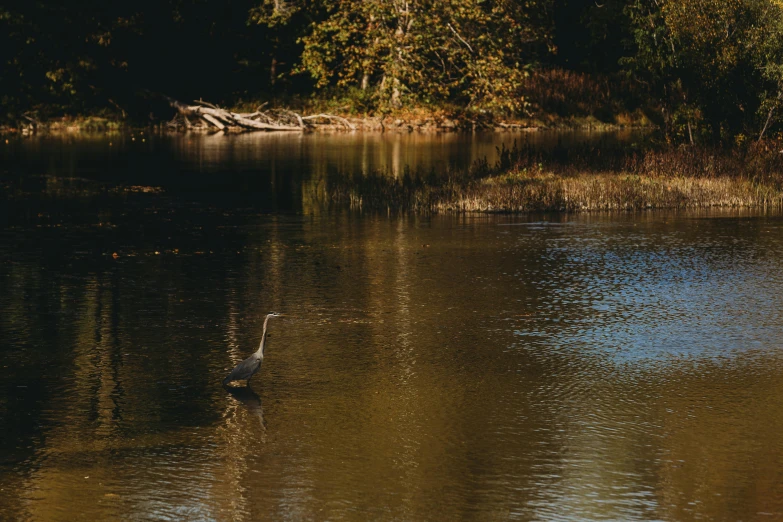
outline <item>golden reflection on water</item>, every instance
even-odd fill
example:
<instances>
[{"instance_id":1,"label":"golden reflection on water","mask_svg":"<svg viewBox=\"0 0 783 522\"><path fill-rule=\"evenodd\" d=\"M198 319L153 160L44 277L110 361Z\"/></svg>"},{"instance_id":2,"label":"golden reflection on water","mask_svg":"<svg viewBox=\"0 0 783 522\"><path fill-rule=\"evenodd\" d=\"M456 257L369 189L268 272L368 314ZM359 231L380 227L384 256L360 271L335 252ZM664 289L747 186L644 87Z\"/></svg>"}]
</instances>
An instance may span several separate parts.
<instances>
[{"instance_id":1,"label":"golden reflection on water","mask_svg":"<svg viewBox=\"0 0 783 522\"><path fill-rule=\"evenodd\" d=\"M41 407L33 412L44 435L2 475L2 510L18 519L66 520L81 512L88 518L121 518L130 512L145 517L255 520L267 518L399 518L408 520L474 517L483 519L580 517L636 519L757 518L781 510L781 360L774 346L711 357L673 358L632 360L580 351L546 351L547 342L520 347L512 331L552 298L510 275L520 263L535 260L538 241L562 238L563 230L506 231L492 219L359 219L346 215L331 220L264 218L249 228L243 253L226 252L208 260L185 256L171 267L150 257L92 269L43 267L41 259L12 263L5 273L3 337L54 351L56 369L27 354L45 373L39 387ZM264 312L284 308L292 317L271 327L270 349L255 391L244 389L228 395L217 383L234 361L254 350ZM750 292L778 291L778 277L754 272L777 262L776 242L762 236L768 255L739 267ZM747 254L753 244L718 225L710 234L715 245L744 241ZM559 318L544 314L535 321L576 319L586 313L576 296ZM567 234L583 240L612 222L579 225ZM696 250L705 263L719 264L723 254ZM682 221L673 228L681 236L694 224ZM651 221L645 234L658 235L662 224ZM29 308L31 295L44 302L38 312ZM52 330L53 340L35 339L42 329ZM776 221L758 225L779 229ZM770 342L781 332L769 330Z\"/></svg>"},{"instance_id":2,"label":"golden reflection on water","mask_svg":"<svg viewBox=\"0 0 783 522\"><path fill-rule=\"evenodd\" d=\"M201 169L224 168L227 163L241 166L266 166L273 174L290 169L292 162L301 165L316 178L325 177L329 169L340 172L367 174L376 171L385 172L399 178L407 168L427 172L431 169L446 167L452 164L467 165L479 159L496 157L496 146L505 141L509 147L514 140L531 139L529 134L509 133L501 135L483 134L467 135L459 133L320 133L288 135L269 133L252 133L226 137L222 135L198 136L191 139L174 141L174 150L183 162L196 162Z\"/></svg>"},{"instance_id":3,"label":"golden reflection on water","mask_svg":"<svg viewBox=\"0 0 783 522\"><path fill-rule=\"evenodd\" d=\"M781 300L781 218L744 212L542 217L372 216L347 213L290 216L172 206L156 199L153 205L110 213L117 227L106 231L81 222L65 222L59 230L37 227L35 221L1 230L0 336L4 353L0 370L0 518L24 520L171 519L261 520L268 519L414 520L601 519L773 519L782 517L783 379ZM264 315L273 309L289 316L272 324L265 362L251 389L225 391L219 383L231 366L257 349Z\"/></svg>"}]
</instances>

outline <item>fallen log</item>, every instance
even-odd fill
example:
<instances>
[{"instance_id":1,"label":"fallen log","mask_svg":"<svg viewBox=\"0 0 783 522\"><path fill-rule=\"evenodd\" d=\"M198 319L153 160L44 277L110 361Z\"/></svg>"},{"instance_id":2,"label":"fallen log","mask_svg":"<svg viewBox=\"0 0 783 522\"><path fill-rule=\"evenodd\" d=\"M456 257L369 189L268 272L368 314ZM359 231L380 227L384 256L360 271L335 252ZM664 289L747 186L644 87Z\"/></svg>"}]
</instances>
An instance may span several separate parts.
<instances>
[{"instance_id":1,"label":"fallen log","mask_svg":"<svg viewBox=\"0 0 783 522\"><path fill-rule=\"evenodd\" d=\"M220 130L224 130L227 126L223 123L217 118L209 114L205 113L204 113L200 115L202 118L216 127Z\"/></svg>"},{"instance_id":2,"label":"fallen log","mask_svg":"<svg viewBox=\"0 0 783 522\"><path fill-rule=\"evenodd\" d=\"M355 126L346 119L338 116L327 114L319 114L307 116L303 116L293 111L284 109L261 111L265 104L257 108L255 112L249 113L237 113L220 108L215 105L199 99L193 103L197 105L187 105L171 98L166 97L170 105L177 110L177 115L168 125L174 128L180 128L225 131L237 130L244 131L303 131L322 125L321 121L336 122L346 129L355 130Z\"/></svg>"},{"instance_id":3,"label":"fallen log","mask_svg":"<svg viewBox=\"0 0 783 522\"><path fill-rule=\"evenodd\" d=\"M305 120L326 119L337 121L346 126L352 130L356 130L354 129L357 128L346 119L338 116L327 114L318 114L302 117L300 119Z\"/></svg>"}]
</instances>

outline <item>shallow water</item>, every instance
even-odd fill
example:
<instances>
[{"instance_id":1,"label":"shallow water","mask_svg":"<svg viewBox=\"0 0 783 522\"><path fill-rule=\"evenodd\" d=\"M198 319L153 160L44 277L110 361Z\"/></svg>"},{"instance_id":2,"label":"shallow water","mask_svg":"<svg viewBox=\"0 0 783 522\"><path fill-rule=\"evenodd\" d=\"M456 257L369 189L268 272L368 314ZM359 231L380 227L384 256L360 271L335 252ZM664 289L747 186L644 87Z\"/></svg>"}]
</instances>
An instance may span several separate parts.
<instances>
[{"instance_id":1,"label":"shallow water","mask_svg":"<svg viewBox=\"0 0 783 522\"><path fill-rule=\"evenodd\" d=\"M233 152L246 163L216 161L204 170L182 168L195 158L172 143L155 142L155 152L137 161L167 169L160 193L92 191L95 180L148 185L152 174L117 165L90 153L29 142L7 151L0 250L0 520L157 519L231 520L442 520L465 519L773 520L783 517L783 233L783 217L749 212L515 216L413 216L307 210L292 191L282 204L276 188L252 178L254 158L269 157L254 147ZM265 312L284 311L288 317L271 320L266 360L251 389L228 394L219 383L230 367L256 349ZM193 196L177 178L192 172L220 175L227 199Z\"/></svg>"}]
</instances>

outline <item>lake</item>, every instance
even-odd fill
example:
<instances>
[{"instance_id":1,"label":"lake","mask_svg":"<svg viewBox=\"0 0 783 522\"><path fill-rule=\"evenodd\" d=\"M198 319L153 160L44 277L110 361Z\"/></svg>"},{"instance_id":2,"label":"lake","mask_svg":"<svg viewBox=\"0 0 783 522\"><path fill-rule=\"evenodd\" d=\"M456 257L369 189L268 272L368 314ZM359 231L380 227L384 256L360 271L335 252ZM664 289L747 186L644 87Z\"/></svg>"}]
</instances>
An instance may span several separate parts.
<instances>
[{"instance_id":1,"label":"lake","mask_svg":"<svg viewBox=\"0 0 783 522\"><path fill-rule=\"evenodd\" d=\"M331 207L319 188L325 176L463 168L517 139L538 146L596 143L632 146L634 135L502 134L345 134L205 136L85 135L9 139L0 149L0 515L3 520L564 520L773 520L783 518L783 222L779 213L739 211L518 215L440 215L359 212ZM265 362L249 388L227 392L219 383L233 366L258 348L265 313L274 310L288 315L270 320Z\"/></svg>"}]
</instances>

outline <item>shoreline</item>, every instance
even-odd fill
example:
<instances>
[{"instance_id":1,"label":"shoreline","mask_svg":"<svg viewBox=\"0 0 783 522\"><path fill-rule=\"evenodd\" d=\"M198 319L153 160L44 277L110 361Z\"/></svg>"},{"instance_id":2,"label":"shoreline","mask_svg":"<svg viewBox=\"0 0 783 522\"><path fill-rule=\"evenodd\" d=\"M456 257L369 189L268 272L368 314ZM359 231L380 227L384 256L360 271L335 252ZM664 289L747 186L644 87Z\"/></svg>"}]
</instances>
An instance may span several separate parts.
<instances>
[{"instance_id":1,"label":"shoreline","mask_svg":"<svg viewBox=\"0 0 783 522\"><path fill-rule=\"evenodd\" d=\"M474 118L433 112L425 115L395 114L384 116L366 116L360 117L343 114L335 114L350 122L355 128L351 130L340 124L324 124L305 129L299 132L469 132L477 131L496 132L528 132L566 130L588 130L603 131L656 129L649 121L636 121L625 119L616 123L601 121L593 117L554 117L500 120L492 117ZM215 129L201 130L195 129L187 130L169 128L168 122L160 121L144 125L116 118L89 116L66 116L40 121L31 121L19 126L0 125L0 135L27 135L41 133L77 133L155 131L166 133L181 133L190 132L208 134L234 134L252 132L276 132L228 129L221 131Z\"/></svg>"}]
</instances>

